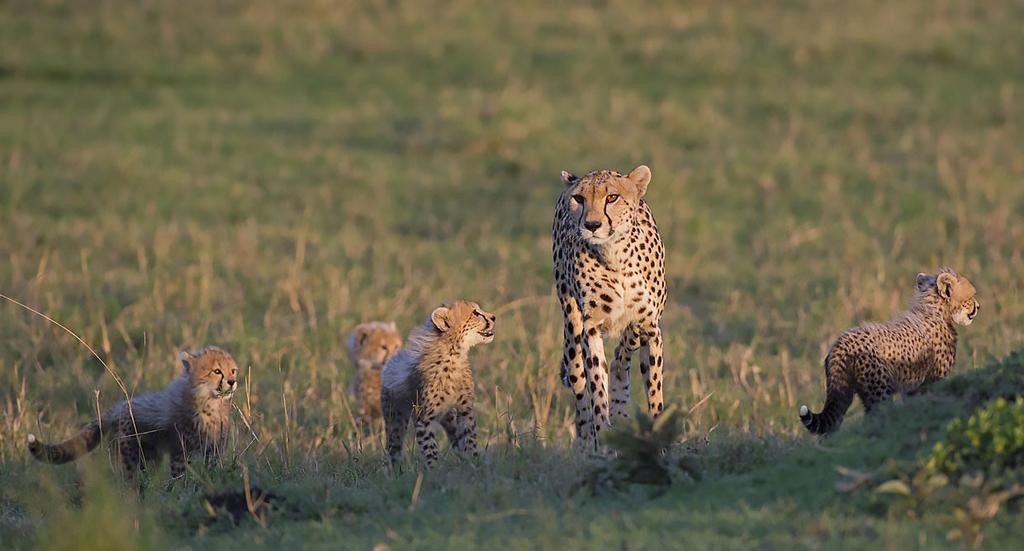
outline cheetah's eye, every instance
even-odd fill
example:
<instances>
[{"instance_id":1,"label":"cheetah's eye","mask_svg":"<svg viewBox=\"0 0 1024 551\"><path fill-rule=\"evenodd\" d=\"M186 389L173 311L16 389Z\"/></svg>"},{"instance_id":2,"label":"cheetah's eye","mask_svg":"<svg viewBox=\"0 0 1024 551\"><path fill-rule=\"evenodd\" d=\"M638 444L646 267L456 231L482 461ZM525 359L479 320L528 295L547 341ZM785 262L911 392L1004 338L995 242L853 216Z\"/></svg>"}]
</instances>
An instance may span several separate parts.
<instances>
[{"instance_id":1,"label":"cheetah's eye","mask_svg":"<svg viewBox=\"0 0 1024 551\"><path fill-rule=\"evenodd\" d=\"M585 198L581 195L572 195L573 200L580 204L582 204L585 202Z\"/></svg>"},{"instance_id":2,"label":"cheetah's eye","mask_svg":"<svg viewBox=\"0 0 1024 551\"><path fill-rule=\"evenodd\" d=\"M617 194L611 194L606 197L606 203L609 204L615 203L618 200L620 196Z\"/></svg>"},{"instance_id":3,"label":"cheetah's eye","mask_svg":"<svg viewBox=\"0 0 1024 551\"><path fill-rule=\"evenodd\" d=\"M484 317L482 313L479 311L474 311L473 314L474 316L478 316L482 318Z\"/></svg>"},{"instance_id":4,"label":"cheetah's eye","mask_svg":"<svg viewBox=\"0 0 1024 551\"><path fill-rule=\"evenodd\" d=\"M214 373L218 375L222 375L222 372L220 368L214 370Z\"/></svg>"}]
</instances>

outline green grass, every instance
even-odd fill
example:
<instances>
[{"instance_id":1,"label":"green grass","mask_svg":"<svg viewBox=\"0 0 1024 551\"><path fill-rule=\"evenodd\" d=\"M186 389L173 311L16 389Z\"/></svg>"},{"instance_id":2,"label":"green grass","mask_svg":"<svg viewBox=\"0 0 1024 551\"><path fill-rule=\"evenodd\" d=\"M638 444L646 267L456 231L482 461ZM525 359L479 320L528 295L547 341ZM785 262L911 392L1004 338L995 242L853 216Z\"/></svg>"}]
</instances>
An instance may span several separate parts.
<instances>
[{"instance_id":1,"label":"green grass","mask_svg":"<svg viewBox=\"0 0 1024 551\"><path fill-rule=\"evenodd\" d=\"M202 525L201 489L241 488L239 468L227 465L168 492L148 491L137 508L110 484L102 452L78 467L48 468L29 461L23 443L26 432L64 437L96 407L119 399L114 380L69 335L12 305L0 304L0 540L22 547L107 541L92 528L104 518L132 533L129 545L276 547L281 544L416 547L652 547L673 544L701 547L945 546L948 510L895 520L877 496L835 492L835 465L873 471L921 452L950 417L967 413L976 395L1019 367L980 369L1021 346L1023 325L1024 161L1024 10L1017 2L728 2L696 4L599 2L556 8L540 1L488 6L472 2L31 2L16 0L0 4L0 290L57 318L95 346L135 393L161 386L175 375L177 350L208 344L225 346L245 368L248 389L238 400L260 440L240 428L233 447L258 484L285 498L288 507L271 514L268 527ZM629 169L641 162L654 170L648 196L666 243L669 297L665 318L667 401L687 409L706 398L685 423L687 443L700 451L708 475L653 499L638 495L592 498L571 492L588 464L570 453L571 402L557 380L562 320L551 291L550 223L561 170ZM473 352L485 459L479 466L450 463L426 475L414 506L415 469L395 478L381 471L379 443L352 436L343 335L360 320L393 318L405 332L439 302L454 297L472 298L499 315L496 341ZM983 308L975 324L961 332L957 377L933 393L865 419L856 405L839 436L820 445L804 434L795 415L800 402L820 406L822 352L840 331L863 320L887 318L908 300L917 272L953 265L975 281ZM986 529L986 543L1010 545L1021 526L1002 516Z\"/></svg>"}]
</instances>

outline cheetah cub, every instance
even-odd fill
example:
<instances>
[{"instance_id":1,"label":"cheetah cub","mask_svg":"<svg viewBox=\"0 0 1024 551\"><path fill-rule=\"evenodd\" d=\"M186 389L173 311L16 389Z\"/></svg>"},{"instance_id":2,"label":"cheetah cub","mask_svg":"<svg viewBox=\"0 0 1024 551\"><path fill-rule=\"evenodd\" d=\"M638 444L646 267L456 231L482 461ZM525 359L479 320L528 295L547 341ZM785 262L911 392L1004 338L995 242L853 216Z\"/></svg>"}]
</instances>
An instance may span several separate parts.
<instances>
[{"instance_id":1,"label":"cheetah cub","mask_svg":"<svg viewBox=\"0 0 1024 551\"><path fill-rule=\"evenodd\" d=\"M859 396L867 412L896 393L911 394L923 384L945 378L954 366L957 342L957 325L969 326L980 309L974 285L966 278L949 269L942 269L935 276L922 273L917 276L917 290L908 308L887 323L871 323L847 330L836 339L825 359L826 401L821 413L812 413L806 405L801 405L799 413L803 423L812 434L828 433L838 428L855 395Z\"/></svg>"},{"instance_id":2,"label":"cheetah cub","mask_svg":"<svg viewBox=\"0 0 1024 551\"><path fill-rule=\"evenodd\" d=\"M399 460L403 440L410 418L414 419L416 442L429 468L436 464L439 453L432 423L439 422L446 432L452 446L461 453L477 456L476 439L476 423L474 411L474 379L468 357L469 349L478 344L493 342L495 316L482 310L477 303L459 300L440 306L433 311L428 319L409 334L405 347L385 365L382 374L382 390L381 401L385 422L387 451L393 466Z\"/></svg>"},{"instance_id":3,"label":"cheetah cub","mask_svg":"<svg viewBox=\"0 0 1024 551\"><path fill-rule=\"evenodd\" d=\"M357 402L357 422L361 430L366 431L378 427L382 424L381 400L381 371L386 362L398 352L402 344L402 339L394 322L373 321L358 325L349 336L348 341L349 354L354 371L353 381L350 389Z\"/></svg>"},{"instance_id":4,"label":"cheetah cub","mask_svg":"<svg viewBox=\"0 0 1024 551\"><path fill-rule=\"evenodd\" d=\"M132 398L130 402L121 401L104 412L100 418L89 423L75 436L58 444L44 444L33 434L28 434L28 450L37 460L53 464L63 464L74 460L94 449L104 435L110 440L120 460L125 477L130 481L141 471L165 454L170 455L171 481L182 477L190 458L201 451L205 460L211 460L222 450L230 423L230 399L237 387L237 365L230 354L216 347L210 346L195 352L182 352L179 357L185 371L164 389Z\"/></svg>"}]
</instances>

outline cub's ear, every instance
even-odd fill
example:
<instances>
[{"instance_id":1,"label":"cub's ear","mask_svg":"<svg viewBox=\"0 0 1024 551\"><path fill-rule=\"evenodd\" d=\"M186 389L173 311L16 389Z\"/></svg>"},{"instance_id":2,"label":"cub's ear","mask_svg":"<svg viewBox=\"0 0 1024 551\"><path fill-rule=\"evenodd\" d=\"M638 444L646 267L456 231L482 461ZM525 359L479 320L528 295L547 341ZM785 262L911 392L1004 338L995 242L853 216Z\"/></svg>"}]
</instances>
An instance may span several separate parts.
<instances>
[{"instance_id":1,"label":"cub's ear","mask_svg":"<svg viewBox=\"0 0 1024 551\"><path fill-rule=\"evenodd\" d=\"M651 171L646 165L639 165L630 172L626 177L635 184L639 197L643 197L645 195L647 188L652 176Z\"/></svg>"},{"instance_id":2,"label":"cub's ear","mask_svg":"<svg viewBox=\"0 0 1024 551\"><path fill-rule=\"evenodd\" d=\"M956 278L951 273L943 272L936 277L936 287L940 295L944 298L948 299L952 297L954 284L956 283Z\"/></svg>"},{"instance_id":3,"label":"cub's ear","mask_svg":"<svg viewBox=\"0 0 1024 551\"><path fill-rule=\"evenodd\" d=\"M193 354L187 351L183 351L179 354L178 358L181 362L185 372L189 372L192 366L192 363L195 357Z\"/></svg>"},{"instance_id":4,"label":"cub's ear","mask_svg":"<svg viewBox=\"0 0 1024 551\"><path fill-rule=\"evenodd\" d=\"M561 179L564 184L568 186L576 183L579 179L577 176L570 172L563 170L561 173Z\"/></svg>"},{"instance_id":5,"label":"cub's ear","mask_svg":"<svg viewBox=\"0 0 1024 551\"><path fill-rule=\"evenodd\" d=\"M931 277L930 275L922 272L917 275L916 280L917 287L921 290L926 290L929 285Z\"/></svg>"},{"instance_id":6,"label":"cub's ear","mask_svg":"<svg viewBox=\"0 0 1024 551\"><path fill-rule=\"evenodd\" d=\"M448 318L450 311L446 306L440 306L431 313L431 320L437 329L442 332L446 332L450 327Z\"/></svg>"},{"instance_id":7,"label":"cub's ear","mask_svg":"<svg viewBox=\"0 0 1024 551\"><path fill-rule=\"evenodd\" d=\"M355 329L354 335L355 341L358 346L362 346L365 342L369 335L369 331L367 327L361 325Z\"/></svg>"},{"instance_id":8,"label":"cub's ear","mask_svg":"<svg viewBox=\"0 0 1024 551\"><path fill-rule=\"evenodd\" d=\"M396 332L398 331L396 323L394 321L390 321L388 325L388 328L393 331Z\"/></svg>"}]
</instances>

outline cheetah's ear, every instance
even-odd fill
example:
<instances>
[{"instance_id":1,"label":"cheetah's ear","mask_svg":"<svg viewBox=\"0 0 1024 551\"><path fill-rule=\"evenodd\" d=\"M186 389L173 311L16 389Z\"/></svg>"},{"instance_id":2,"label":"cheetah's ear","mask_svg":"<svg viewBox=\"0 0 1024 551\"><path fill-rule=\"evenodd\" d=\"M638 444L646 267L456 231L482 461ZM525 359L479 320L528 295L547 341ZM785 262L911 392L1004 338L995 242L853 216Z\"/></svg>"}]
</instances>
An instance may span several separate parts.
<instances>
[{"instance_id":1,"label":"cheetah's ear","mask_svg":"<svg viewBox=\"0 0 1024 551\"><path fill-rule=\"evenodd\" d=\"M194 355L187 351L181 351L178 357L181 362L184 369L186 373L189 372L192 366L192 362L195 357Z\"/></svg>"},{"instance_id":2,"label":"cheetah's ear","mask_svg":"<svg viewBox=\"0 0 1024 551\"><path fill-rule=\"evenodd\" d=\"M936 277L936 287L940 295L944 298L949 299L953 293L953 289L956 279L951 273L943 272Z\"/></svg>"},{"instance_id":3,"label":"cheetah's ear","mask_svg":"<svg viewBox=\"0 0 1024 551\"><path fill-rule=\"evenodd\" d=\"M354 333L355 337L355 341L358 346L362 346L365 342L369 335L368 329L364 326L360 326L356 328Z\"/></svg>"},{"instance_id":4,"label":"cheetah's ear","mask_svg":"<svg viewBox=\"0 0 1024 551\"><path fill-rule=\"evenodd\" d=\"M561 173L561 179L565 185L569 186L575 184L579 179L577 176L570 172L563 170Z\"/></svg>"},{"instance_id":5,"label":"cheetah's ear","mask_svg":"<svg viewBox=\"0 0 1024 551\"><path fill-rule=\"evenodd\" d=\"M922 291L926 291L930 285L931 281L931 276L928 274L922 272L917 275L916 281L918 289Z\"/></svg>"},{"instance_id":6,"label":"cheetah's ear","mask_svg":"<svg viewBox=\"0 0 1024 551\"><path fill-rule=\"evenodd\" d=\"M647 188L652 176L651 171L646 165L639 165L630 172L626 177L635 184L639 197L643 197L645 195Z\"/></svg>"},{"instance_id":7,"label":"cheetah's ear","mask_svg":"<svg viewBox=\"0 0 1024 551\"><path fill-rule=\"evenodd\" d=\"M450 310L444 306L440 306L431 313L431 320L437 329L442 332L446 332L450 327L448 317Z\"/></svg>"}]
</instances>

